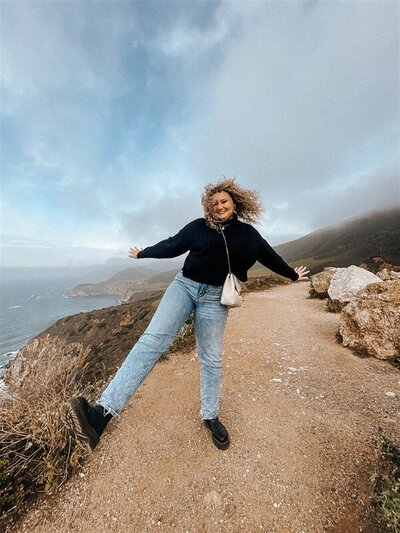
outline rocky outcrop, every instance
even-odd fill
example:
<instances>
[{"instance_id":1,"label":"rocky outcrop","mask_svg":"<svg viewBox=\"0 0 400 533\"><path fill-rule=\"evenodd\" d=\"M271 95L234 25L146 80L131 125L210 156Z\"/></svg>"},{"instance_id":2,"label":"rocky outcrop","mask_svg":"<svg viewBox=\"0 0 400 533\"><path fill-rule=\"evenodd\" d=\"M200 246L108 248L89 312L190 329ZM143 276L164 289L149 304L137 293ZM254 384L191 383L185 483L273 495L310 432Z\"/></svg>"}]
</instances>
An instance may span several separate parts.
<instances>
[{"instance_id":1,"label":"rocky outcrop","mask_svg":"<svg viewBox=\"0 0 400 533\"><path fill-rule=\"evenodd\" d=\"M109 295L114 295L122 298L125 297L127 293L137 290L146 286L148 282L142 281L133 281L119 280L121 281L104 282L89 284L81 284L71 290L68 296L75 297L98 296Z\"/></svg>"},{"instance_id":2,"label":"rocky outcrop","mask_svg":"<svg viewBox=\"0 0 400 533\"><path fill-rule=\"evenodd\" d=\"M120 281L106 282L91 284L85 284L79 285L70 291L69 296L74 297L84 297L108 295L114 295L119 297L121 303L130 303L148 299L149 298L157 297L166 287L166 283L149 284L146 280L129 281L121 280Z\"/></svg>"},{"instance_id":3,"label":"rocky outcrop","mask_svg":"<svg viewBox=\"0 0 400 533\"><path fill-rule=\"evenodd\" d=\"M374 356L380 359L395 359L400 357L400 280L390 280L378 283L374 283L359 291L344 308L341 313L338 332L343 344L359 353Z\"/></svg>"},{"instance_id":4,"label":"rocky outcrop","mask_svg":"<svg viewBox=\"0 0 400 533\"><path fill-rule=\"evenodd\" d=\"M131 303L140 301L151 298L156 298L160 297L163 291L161 290L149 290L149 289L145 291L141 290L137 290L127 291L121 298L121 303Z\"/></svg>"},{"instance_id":5,"label":"rocky outcrop","mask_svg":"<svg viewBox=\"0 0 400 533\"><path fill-rule=\"evenodd\" d=\"M21 387L27 379L34 380L36 375L50 373L53 367L63 358L74 360L77 367L81 369L82 382L87 383L106 377L114 373L117 367L123 360L146 327L155 310L158 300L154 298L132 304L121 305L75 315L58 320L55 324L34 338L21 349L5 373L4 378L7 386L11 391L13 387Z\"/></svg>"},{"instance_id":6,"label":"rocky outcrop","mask_svg":"<svg viewBox=\"0 0 400 533\"><path fill-rule=\"evenodd\" d=\"M90 354L92 348L80 342L65 342L65 339L50 334L40 334L39 336L33 339L22 349L6 371L4 376L7 385L11 387L21 387L27 378L33 378L37 375L45 376L48 372L52 372L52 368L57 365L59 358L80 359L83 367Z\"/></svg>"},{"instance_id":7,"label":"rocky outcrop","mask_svg":"<svg viewBox=\"0 0 400 533\"><path fill-rule=\"evenodd\" d=\"M286 284L287 283L292 283L286 279L279 276L272 275L270 276L266 276L254 277L250 278L247 282L241 284L242 289L242 293L247 293L247 292L267 290L278 285Z\"/></svg>"},{"instance_id":8,"label":"rocky outcrop","mask_svg":"<svg viewBox=\"0 0 400 533\"><path fill-rule=\"evenodd\" d=\"M374 267L373 273L377 273L387 269L391 271L400 272L400 265L388 262L384 259L382 257L376 256L378 257L373 257Z\"/></svg>"},{"instance_id":9,"label":"rocky outcrop","mask_svg":"<svg viewBox=\"0 0 400 533\"><path fill-rule=\"evenodd\" d=\"M336 271L340 270L344 270L344 268L329 267L325 267L323 271L311 276L310 280L311 284L309 295L312 298L318 298L323 299L328 297L328 289L330 285L332 278Z\"/></svg>"},{"instance_id":10,"label":"rocky outcrop","mask_svg":"<svg viewBox=\"0 0 400 533\"><path fill-rule=\"evenodd\" d=\"M113 375L148 325L158 305L162 292L158 291L157 296L129 304L125 304L70 316L59 320L52 326L34 338L20 350L7 369L4 376L5 384L12 394L12 389L22 387L26 381L35 382L37 375L43 377L54 374L56 368L68 368L67 362L71 360L71 366L79 370L79 379L85 386L96 383L96 386ZM195 344L192 321L188 320L166 354L171 354L178 350L183 351L193 348Z\"/></svg>"},{"instance_id":11,"label":"rocky outcrop","mask_svg":"<svg viewBox=\"0 0 400 533\"><path fill-rule=\"evenodd\" d=\"M338 269L333 276L328 291L328 298L327 309L333 312L339 312L350 302L357 292L372 283L381 283L382 281L378 276L362 268L352 265L345 269Z\"/></svg>"},{"instance_id":12,"label":"rocky outcrop","mask_svg":"<svg viewBox=\"0 0 400 533\"><path fill-rule=\"evenodd\" d=\"M377 275L380 279L384 281L391 280L400 280L400 272L386 268L384 268L384 269L378 272Z\"/></svg>"}]
</instances>

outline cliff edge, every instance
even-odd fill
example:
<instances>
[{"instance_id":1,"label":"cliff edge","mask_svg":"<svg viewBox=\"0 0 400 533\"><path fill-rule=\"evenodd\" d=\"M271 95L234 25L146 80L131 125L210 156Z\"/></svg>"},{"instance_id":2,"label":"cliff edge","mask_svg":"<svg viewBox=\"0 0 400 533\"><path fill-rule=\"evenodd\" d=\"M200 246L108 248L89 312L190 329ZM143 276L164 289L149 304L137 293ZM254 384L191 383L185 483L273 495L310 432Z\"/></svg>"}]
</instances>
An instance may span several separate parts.
<instances>
[{"instance_id":1,"label":"cliff edge","mask_svg":"<svg viewBox=\"0 0 400 533\"><path fill-rule=\"evenodd\" d=\"M359 358L334 340L340 316L325 312L323 301L307 299L309 283L278 286L272 291L246 294L244 306L230 311L225 339L223 394L220 417L231 433L231 446L226 452L215 449L199 417L198 365L195 351L178 353L157 365L119 418L111 423L97 450L87 458L81 471L51 498L35 504L29 513L12 529L16 532L64 533L136 532L230 532L234 531L309 532L380 531L372 505L372 476L378 468L379 458L377 452L380 430L394 440L399 439L399 371L388 363L371 358Z\"/></svg>"}]
</instances>

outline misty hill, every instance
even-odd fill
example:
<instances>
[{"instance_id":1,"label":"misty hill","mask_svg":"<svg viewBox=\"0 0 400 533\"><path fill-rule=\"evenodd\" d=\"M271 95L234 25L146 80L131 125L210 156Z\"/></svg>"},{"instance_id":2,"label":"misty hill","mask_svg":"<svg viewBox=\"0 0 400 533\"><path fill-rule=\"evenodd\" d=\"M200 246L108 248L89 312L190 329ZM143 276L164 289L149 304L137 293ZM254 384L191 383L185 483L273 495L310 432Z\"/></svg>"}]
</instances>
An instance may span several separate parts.
<instances>
[{"instance_id":1,"label":"misty hill","mask_svg":"<svg viewBox=\"0 0 400 533\"><path fill-rule=\"evenodd\" d=\"M163 272L161 272L152 276L148 279L148 283L150 284L155 283L171 283L174 278L178 272L179 272L180 268L177 268Z\"/></svg>"},{"instance_id":2,"label":"misty hill","mask_svg":"<svg viewBox=\"0 0 400 533\"><path fill-rule=\"evenodd\" d=\"M68 295L74 297L108 295L115 295L120 297L122 302L131 301L151 297L158 291L164 289L172 280L181 267L176 261L167 260L165 261L153 261L143 260L148 266L142 266L138 265L120 270L108 279L95 283L82 283L73 288Z\"/></svg>"},{"instance_id":3,"label":"misty hill","mask_svg":"<svg viewBox=\"0 0 400 533\"><path fill-rule=\"evenodd\" d=\"M396 264L400 263L400 207L369 213L363 216L346 220L340 224L315 231L303 237L275 247L276 251L292 264L304 263L309 267L312 274L328 266L346 267L352 264L358 265L365 263L372 271L375 266L374 257L380 257L387 262Z\"/></svg>"},{"instance_id":4,"label":"misty hill","mask_svg":"<svg viewBox=\"0 0 400 533\"><path fill-rule=\"evenodd\" d=\"M155 259L147 259L149 258L138 261L130 259L128 260L131 266L114 272L112 276L106 279L105 282L124 281L149 280L152 276L176 269L177 272L181 267L183 265L184 259L178 260L176 258L159 260Z\"/></svg>"},{"instance_id":5,"label":"misty hill","mask_svg":"<svg viewBox=\"0 0 400 533\"><path fill-rule=\"evenodd\" d=\"M147 279L153 275L154 271L147 267L136 266L138 267L132 267L121 270L116 273L105 282L122 281L134 281L143 279Z\"/></svg>"},{"instance_id":6,"label":"misty hill","mask_svg":"<svg viewBox=\"0 0 400 533\"><path fill-rule=\"evenodd\" d=\"M372 271L376 271L377 266L373 258L378 257L389 263L400 264L400 208L396 207L382 211L369 213L359 217L347 220L337 225L318 230L298 239L273 247L288 262L293 266L306 265L313 274L328 266L346 267L352 264L358 265L364 264ZM183 263L169 260L152 260L145 266L135 266L121 270L105 281L95 284L80 285L71 292L72 296L102 295L107 294L120 296L124 301L128 301L134 294L136 299L141 291L146 292L150 291L163 289L171 282ZM264 266L257 262L249 272L249 277L265 275L268 271Z\"/></svg>"}]
</instances>

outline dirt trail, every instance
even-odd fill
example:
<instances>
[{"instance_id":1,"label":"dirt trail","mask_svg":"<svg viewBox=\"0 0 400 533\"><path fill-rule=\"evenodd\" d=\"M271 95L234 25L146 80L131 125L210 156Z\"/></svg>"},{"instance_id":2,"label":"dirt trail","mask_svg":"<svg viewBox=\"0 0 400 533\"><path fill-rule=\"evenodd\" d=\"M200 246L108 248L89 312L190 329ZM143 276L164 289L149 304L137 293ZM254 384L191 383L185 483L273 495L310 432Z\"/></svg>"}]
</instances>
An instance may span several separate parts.
<instances>
[{"instance_id":1,"label":"dirt trail","mask_svg":"<svg viewBox=\"0 0 400 533\"><path fill-rule=\"evenodd\" d=\"M379 531L370 507L371 481L377 462L378 426L389 436L399 437L400 372L385 362L357 357L336 342L335 337L339 316L325 312L323 301L307 299L308 283L281 286L267 292L246 294L244 307L230 311L225 340L224 384L220 418L231 431L231 447L226 451L216 450L199 417L198 366L195 353L174 355L167 361L159 363L117 421L112 423L96 451L87 460L82 471L53 498L36 506L15 530L42 533L163 532L294 532L298 533Z\"/></svg>"}]
</instances>

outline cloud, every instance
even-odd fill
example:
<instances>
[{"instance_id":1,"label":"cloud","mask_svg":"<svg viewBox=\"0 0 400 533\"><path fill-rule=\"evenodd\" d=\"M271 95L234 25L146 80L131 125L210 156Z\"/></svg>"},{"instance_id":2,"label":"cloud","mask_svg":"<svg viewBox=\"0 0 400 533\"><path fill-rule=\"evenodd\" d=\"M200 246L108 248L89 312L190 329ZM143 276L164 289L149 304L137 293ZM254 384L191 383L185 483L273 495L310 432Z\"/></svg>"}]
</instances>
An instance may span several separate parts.
<instances>
[{"instance_id":1,"label":"cloud","mask_svg":"<svg viewBox=\"0 0 400 533\"><path fill-rule=\"evenodd\" d=\"M114 242L116 248L134 244L145 245L175 233L194 217L201 216L200 195L204 185L223 176L236 176L242 185L259 190L267 211L259 229L273 242L297 236L364 211L388 205L396 194L398 177L399 55L398 5L393 3L331 2L168 2L168 8L160 10L159 2L28 2L1 3L2 17L2 137L4 160L2 167L4 205L2 231L66 248L70 245L105 249Z\"/></svg>"},{"instance_id":2,"label":"cloud","mask_svg":"<svg viewBox=\"0 0 400 533\"><path fill-rule=\"evenodd\" d=\"M213 176L220 174L235 175L258 188L273 202L279 202L298 194L299 189L314 187L358 166L364 168L366 159L369 164L372 155L365 150L377 141L386 148L380 153L375 153L374 165L380 161L385 165L389 145L392 151L389 155L392 159L399 131L397 119L399 107L398 92L398 30L395 13L399 9L392 4L319 3L305 13L301 4L257 4L242 13L241 38L231 42L219 72L204 91L207 96L203 101L202 121L192 135L191 154L198 174Z\"/></svg>"},{"instance_id":3,"label":"cloud","mask_svg":"<svg viewBox=\"0 0 400 533\"><path fill-rule=\"evenodd\" d=\"M130 239L130 246L134 245L141 246L148 246L175 234L185 225L192 220L203 216L203 212L200 199L201 193L197 188L193 187L181 188L170 188L167 184L158 190L152 201L149 200L142 205L131 211L121 214L122 225L120 239Z\"/></svg>"}]
</instances>

